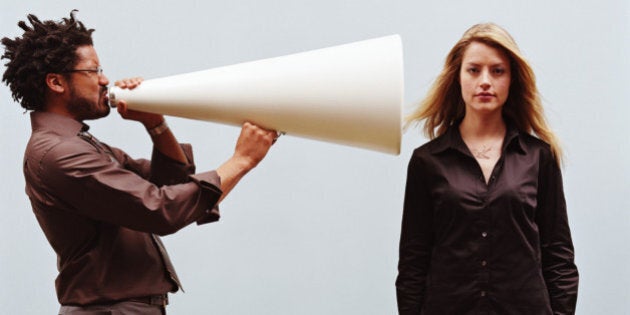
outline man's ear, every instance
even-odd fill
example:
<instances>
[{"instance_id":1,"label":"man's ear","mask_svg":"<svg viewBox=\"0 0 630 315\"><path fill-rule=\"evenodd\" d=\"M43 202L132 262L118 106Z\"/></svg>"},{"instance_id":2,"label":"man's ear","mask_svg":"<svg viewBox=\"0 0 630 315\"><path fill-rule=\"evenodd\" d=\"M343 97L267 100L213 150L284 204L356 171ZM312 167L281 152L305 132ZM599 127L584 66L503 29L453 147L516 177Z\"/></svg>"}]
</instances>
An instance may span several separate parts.
<instances>
[{"instance_id":1,"label":"man's ear","mask_svg":"<svg viewBox=\"0 0 630 315\"><path fill-rule=\"evenodd\" d=\"M66 79L63 75L54 73L48 73L45 78L45 80L46 84L52 93L57 93L61 94L64 93L68 86L68 83Z\"/></svg>"}]
</instances>

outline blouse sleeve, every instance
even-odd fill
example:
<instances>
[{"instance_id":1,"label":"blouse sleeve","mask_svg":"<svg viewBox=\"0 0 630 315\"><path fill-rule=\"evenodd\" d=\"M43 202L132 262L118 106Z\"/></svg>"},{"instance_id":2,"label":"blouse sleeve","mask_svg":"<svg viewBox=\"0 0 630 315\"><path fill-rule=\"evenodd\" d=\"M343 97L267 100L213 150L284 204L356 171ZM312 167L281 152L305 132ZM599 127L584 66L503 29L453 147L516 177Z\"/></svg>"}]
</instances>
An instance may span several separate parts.
<instances>
[{"instance_id":1,"label":"blouse sleeve","mask_svg":"<svg viewBox=\"0 0 630 315\"><path fill-rule=\"evenodd\" d=\"M421 309L424 301L426 288L426 279L429 266L431 249L433 241L432 216L430 197L426 182L427 178L426 166L415 153L409 164L407 178L404 202L402 223L399 252L398 275L396 282L396 289L399 314L420 314Z\"/></svg>"},{"instance_id":2,"label":"blouse sleeve","mask_svg":"<svg viewBox=\"0 0 630 315\"><path fill-rule=\"evenodd\" d=\"M551 304L554 314L574 314L577 298L579 277L577 268L574 262L574 250L568 223L566 204L564 196L561 172L558 164L548 151L541 158L539 175L538 204L536 212L536 220L539 228L541 249L542 271L546 283Z\"/></svg>"}]
</instances>

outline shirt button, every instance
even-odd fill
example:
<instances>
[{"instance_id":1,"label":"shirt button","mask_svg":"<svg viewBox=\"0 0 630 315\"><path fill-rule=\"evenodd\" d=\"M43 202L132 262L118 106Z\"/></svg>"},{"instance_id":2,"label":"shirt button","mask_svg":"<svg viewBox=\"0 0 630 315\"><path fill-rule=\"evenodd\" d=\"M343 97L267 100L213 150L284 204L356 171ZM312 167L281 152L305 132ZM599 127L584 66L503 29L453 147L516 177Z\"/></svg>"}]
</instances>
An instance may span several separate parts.
<instances>
[{"instance_id":1,"label":"shirt button","mask_svg":"<svg viewBox=\"0 0 630 315\"><path fill-rule=\"evenodd\" d=\"M481 291L480 294L481 297L485 297L486 295L486 291Z\"/></svg>"},{"instance_id":2,"label":"shirt button","mask_svg":"<svg viewBox=\"0 0 630 315\"><path fill-rule=\"evenodd\" d=\"M484 259L481 263L481 266L485 267L487 265L487 261L485 260Z\"/></svg>"},{"instance_id":3,"label":"shirt button","mask_svg":"<svg viewBox=\"0 0 630 315\"><path fill-rule=\"evenodd\" d=\"M488 232L482 232L481 235L483 238L486 238L488 234L486 233Z\"/></svg>"}]
</instances>

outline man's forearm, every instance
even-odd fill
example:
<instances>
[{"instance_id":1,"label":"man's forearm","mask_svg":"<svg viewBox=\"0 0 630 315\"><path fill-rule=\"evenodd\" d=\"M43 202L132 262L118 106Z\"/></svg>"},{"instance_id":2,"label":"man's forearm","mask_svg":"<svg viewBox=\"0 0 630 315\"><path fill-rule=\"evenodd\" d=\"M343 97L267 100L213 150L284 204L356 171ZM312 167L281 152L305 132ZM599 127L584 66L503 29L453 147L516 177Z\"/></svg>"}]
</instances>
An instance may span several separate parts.
<instances>
[{"instance_id":1,"label":"man's forearm","mask_svg":"<svg viewBox=\"0 0 630 315\"><path fill-rule=\"evenodd\" d=\"M242 177L248 173L256 164L243 158L232 157L220 166L216 171L220 178L221 184L221 189L223 193L219 201L220 203L236 185L240 181Z\"/></svg>"},{"instance_id":2,"label":"man's forearm","mask_svg":"<svg viewBox=\"0 0 630 315\"><path fill-rule=\"evenodd\" d=\"M180 145L168 126L165 120L163 120L156 124L145 124L145 126L150 135L154 145L156 149L160 151L163 154L176 161L186 164L189 162L186 157Z\"/></svg>"}]
</instances>

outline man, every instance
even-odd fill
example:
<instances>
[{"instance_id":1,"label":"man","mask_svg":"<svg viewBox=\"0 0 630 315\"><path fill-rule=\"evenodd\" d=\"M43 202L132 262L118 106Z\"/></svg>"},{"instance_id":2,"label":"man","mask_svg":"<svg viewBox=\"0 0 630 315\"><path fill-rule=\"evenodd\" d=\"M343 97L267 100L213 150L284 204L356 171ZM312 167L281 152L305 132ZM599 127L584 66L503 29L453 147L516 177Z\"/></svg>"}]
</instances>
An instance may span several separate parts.
<instances>
[{"instance_id":1,"label":"man","mask_svg":"<svg viewBox=\"0 0 630 315\"><path fill-rule=\"evenodd\" d=\"M195 174L191 146L178 143L161 115L128 110L123 100L117 109L123 118L140 122L147 128L154 145L152 160L133 159L120 150L100 142L90 134L84 121L107 116L110 110L106 92L109 81L103 73L91 37L93 31L74 18L74 11L61 21L40 21L35 15L27 15L31 26L22 20L18 24L24 31L23 35L14 39L2 38L5 49L2 59L7 59L3 81L10 87L13 96L26 110L31 110L32 135L25 151L24 166L27 193L40 226L57 255L59 275L56 280L56 290L62 314L164 314L168 292L176 292L181 286L164 248L157 235L171 234L194 222L201 224L216 221L219 217L217 205L249 170L253 169L265 156L278 134L247 123L243 125L233 156L216 170ZM142 79L128 79L115 83L121 88L135 88Z\"/></svg>"}]
</instances>

